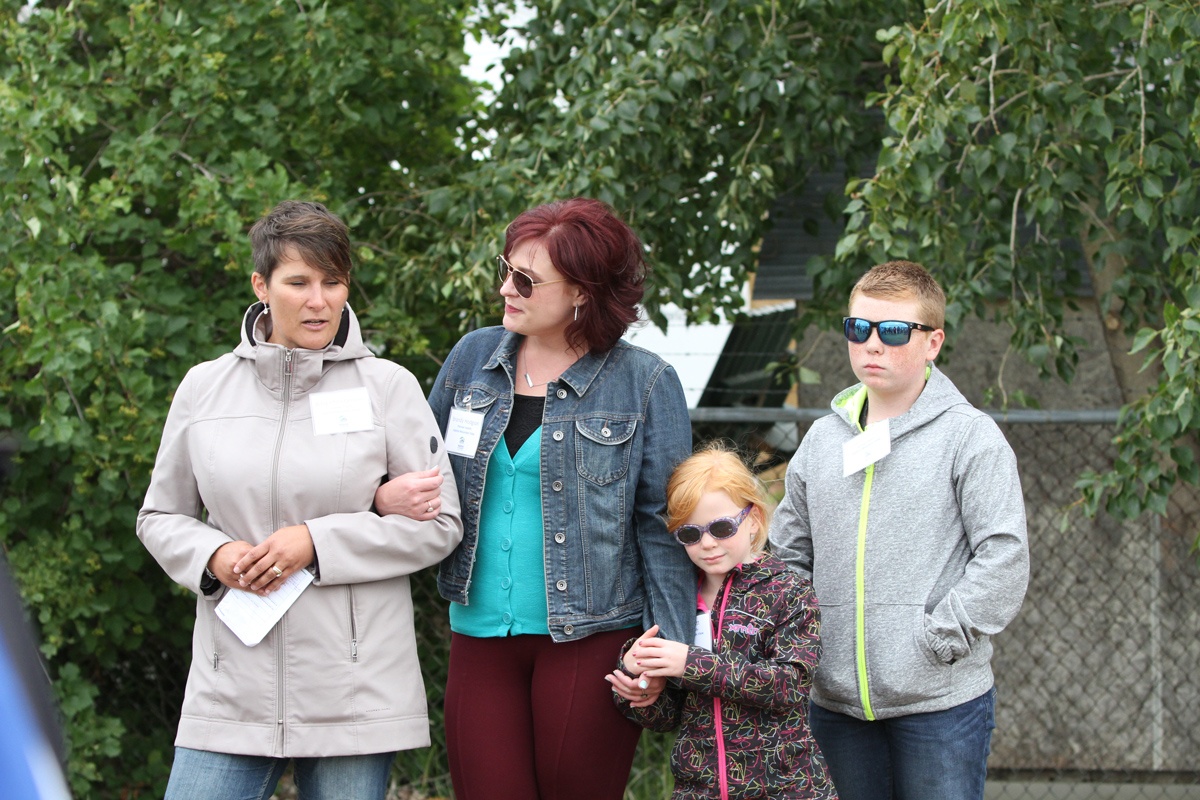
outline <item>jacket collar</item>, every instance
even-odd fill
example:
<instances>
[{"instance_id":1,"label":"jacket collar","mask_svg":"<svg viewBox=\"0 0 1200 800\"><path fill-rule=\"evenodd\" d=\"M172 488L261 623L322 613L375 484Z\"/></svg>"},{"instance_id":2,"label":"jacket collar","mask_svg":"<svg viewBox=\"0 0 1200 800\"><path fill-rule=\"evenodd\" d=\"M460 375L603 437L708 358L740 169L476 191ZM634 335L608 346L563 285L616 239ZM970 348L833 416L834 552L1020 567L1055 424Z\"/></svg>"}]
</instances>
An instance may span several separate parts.
<instances>
[{"instance_id":1,"label":"jacket collar","mask_svg":"<svg viewBox=\"0 0 1200 800\"><path fill-rule=\"evenodd\" d=\"M623 345L620 341L612 349L603 353L588 352L568 368L557 380L573 389L578 396L584 396L607 362ZM516 352L524 337L518 334L506 330L495 350L485 365L483 369L503 369L515 383L515 360Z\"/></svg>"},{"instance_id":2,"label":"jacket collar","mask_svg":"<svg viewBox=\"0 0 1200 800\"><path fill-rule=\"evenodd\" d=\"M288 349L269 342L270 320L263 303L257 302L246 310L241 328L241 341L233 351L235 355L253 362L258 379L270 392L282 391L286 381L286 374L290 374L292 391L300 394L312 388L320 379L328 367L338 361L369 357L373 355L363 342L357 318L348 304L344 307L338 330L330 344L320 350L309 350L301 348ZM290 353L290 366L286 363Z\"/></svg>"},{"instance_id":3,"label":"jacket collar","mask_svg":"<svg viewBox=\"0 0 1200 800\"><path fill-rule=\"evenodd\" d=\"M908 411L900 416L889 420L890 434L893 440L903 434L927 424L952 407L970 404L948 378L934 365L929 365L926 384L921 393ZM866 398L866 387L859 383L840 392L831 403L831 408L837 416L857 431L859 418Z\"/></svg>"}]
</instances>

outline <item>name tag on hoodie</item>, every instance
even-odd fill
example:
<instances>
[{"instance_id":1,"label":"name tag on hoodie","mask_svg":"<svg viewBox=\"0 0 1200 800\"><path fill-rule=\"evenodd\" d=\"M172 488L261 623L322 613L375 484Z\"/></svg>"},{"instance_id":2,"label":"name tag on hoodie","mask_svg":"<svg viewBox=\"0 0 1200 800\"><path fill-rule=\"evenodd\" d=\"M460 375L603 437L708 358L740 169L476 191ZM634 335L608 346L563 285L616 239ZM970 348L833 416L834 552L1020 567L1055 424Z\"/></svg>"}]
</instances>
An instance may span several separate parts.
<instances>
[{"instance_id":1,"label":"name tag on hoodie","mask_svg":"<svg viewBox=\"0 0 1200 800\"><path fill-rule=\"evenodd\" d=\"M711 612L707 611L697 612L694 645L709 651L713 651L712 623Z\"/></svg>"},{"instance_id":2,"label":"name tag on hoodie","mask_svg":"<svg viewBox=\"0 0 1200 800\"><path fill-rule=\"evenodd\" d=\"M322 435L373 430L373 425L370 398L365 386L351 389L313 393L309 395L311 416L314 435Z\"/></svg>"},{"instance_id":3,"label":"name tag on hoodie","mask_svg":"<svg viewBox=\"0 0 1200 800\"><path fill-rule=\"evenodd\" d=\"M875 463L890 453L890 431L889 420L886 419L868 426L866 430L843 444L843 477L849 476Z\"/></svg>"}]
</instances>

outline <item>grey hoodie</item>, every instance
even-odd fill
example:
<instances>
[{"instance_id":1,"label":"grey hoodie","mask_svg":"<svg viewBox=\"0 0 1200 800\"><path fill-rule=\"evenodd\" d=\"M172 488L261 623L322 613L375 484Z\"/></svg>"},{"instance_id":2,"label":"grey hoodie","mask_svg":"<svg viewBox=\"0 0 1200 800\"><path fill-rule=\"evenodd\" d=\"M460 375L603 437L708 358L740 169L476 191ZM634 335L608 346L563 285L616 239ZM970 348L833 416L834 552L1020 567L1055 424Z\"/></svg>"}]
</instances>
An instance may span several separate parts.
<instances>
[{"instance_id":1,"label":"grey hoodie","mask_svg":"<svg viewBox=\"0 0 1200 800\"><path fill-rule=\"evenodd\" d=\"M941 372L932 367L925 388L906 414L890 420L891 452L868 468L842 477L842 445L861 432L858 420L867 392L860 383L838 394L830 405L835 413L814 423L788 467L785 496L769 530L774 552L814 584L821 612L823 657L814 678L813 701L829 710L867 720L949 709L983 694L992 684L990 637L1003 629L1019 610L1027 585L1029 563L1024 505L1014 453L992 419L973 407Z\"/></svg>"}]
</instances>

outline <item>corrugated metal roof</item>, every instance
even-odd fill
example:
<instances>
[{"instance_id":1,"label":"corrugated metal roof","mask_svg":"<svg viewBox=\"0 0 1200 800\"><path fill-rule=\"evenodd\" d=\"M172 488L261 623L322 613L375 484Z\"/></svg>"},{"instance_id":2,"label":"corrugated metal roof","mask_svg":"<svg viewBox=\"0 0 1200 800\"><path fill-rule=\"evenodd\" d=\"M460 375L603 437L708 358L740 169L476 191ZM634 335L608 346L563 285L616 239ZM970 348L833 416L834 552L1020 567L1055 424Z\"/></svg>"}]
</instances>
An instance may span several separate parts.
<instances>
[{"instance_id":1,"label":"corrugated metal roof","mask_svg":"<svg viewBox=\"0 0 1200 800\"><path fill-rule=\"evenodd\" d=\"M796 302L787 302L763 308L753 309L735 321L697 407L756 406L780 406L789 392L789 386L777 384L767 365L781 360L792 337L792 323L796 313Z\"/></svg>"}]
</instances>

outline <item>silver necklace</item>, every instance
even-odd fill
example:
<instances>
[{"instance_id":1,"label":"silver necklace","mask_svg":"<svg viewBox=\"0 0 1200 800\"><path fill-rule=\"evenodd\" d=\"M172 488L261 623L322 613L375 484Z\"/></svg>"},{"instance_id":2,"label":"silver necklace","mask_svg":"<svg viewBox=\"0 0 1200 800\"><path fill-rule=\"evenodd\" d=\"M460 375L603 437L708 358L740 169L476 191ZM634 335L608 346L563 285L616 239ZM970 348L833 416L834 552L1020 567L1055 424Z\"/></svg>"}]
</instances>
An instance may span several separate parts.
<instances>
[{"instance_id":1,"label":"silver necklace","mask_svg":"<svg viewBox=\"0 0 1200 800\"><path fill-rule=\"evenodd\" d=\"M520 356L526 360L526 371L523 372L523 375L529 388L534 388L538 386L544 386L548 384L548 382L535 383L527 370L528 360L527 354L525 352L523 348L521 352Z\"/></svg>"}]
</instances>

